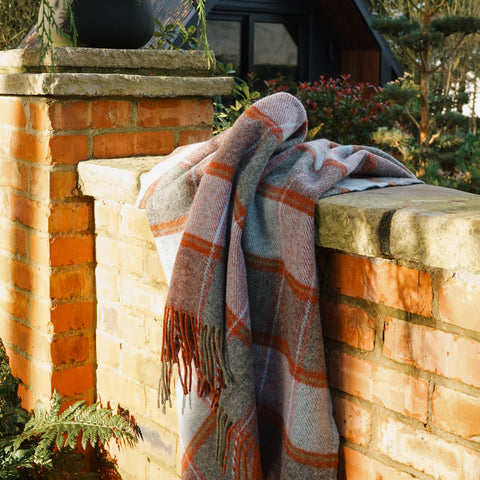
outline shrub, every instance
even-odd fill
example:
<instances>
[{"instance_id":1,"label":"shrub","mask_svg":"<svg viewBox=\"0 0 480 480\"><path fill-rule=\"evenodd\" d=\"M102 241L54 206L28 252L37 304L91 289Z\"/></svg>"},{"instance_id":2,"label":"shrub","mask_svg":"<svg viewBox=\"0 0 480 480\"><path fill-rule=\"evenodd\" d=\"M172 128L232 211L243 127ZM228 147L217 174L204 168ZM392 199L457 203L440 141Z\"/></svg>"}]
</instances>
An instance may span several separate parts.
<instances>
[{"instance_id":1,"label":"shrub","mask_svg":"<svg viewBox=\"0 0 480 480\"><path fill-rule=\"evenodd\" d=\"M224 76L231 75L234 79L234 88L231 96L222 98L217 96L214 103L214 122L213 131L214 135L220 133L230 127L244 111L258 99L262 96L253 86L256 81L256 74L249 74L246 81L235 75L232 63L224 64L217 60L217 73Z\"/></svg>"},{"instance_id":2,"label":"shrub","mask_svg":"<svg viewBox=\"0 0 480 480\"><path fill-rule=\"evenodd\" d=\"M385 114L390 104L379 97L380 89L369 83L354 83L349 75L342 75L339 79L327 78L323 76L316 82L302 82L298 84L295 94L302 103L306 110L311 134L308 138L326 138L341 144L368 144L372 142L372 135L379 128L385 126L391 126L391 122ZM269 93L286 90L285 86L280 84L275 80L270 80L267 84Z\"/></svg>"}]
</instances>

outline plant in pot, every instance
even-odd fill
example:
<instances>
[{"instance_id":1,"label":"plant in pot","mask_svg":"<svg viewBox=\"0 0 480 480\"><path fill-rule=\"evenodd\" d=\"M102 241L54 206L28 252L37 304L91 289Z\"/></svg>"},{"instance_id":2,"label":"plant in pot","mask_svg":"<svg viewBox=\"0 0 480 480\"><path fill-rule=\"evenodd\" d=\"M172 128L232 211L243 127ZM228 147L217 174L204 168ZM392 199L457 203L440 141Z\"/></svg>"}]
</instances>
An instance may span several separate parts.
<instances>
[{"instance_id":1,"label":"plant in pot","mask_svg":"<svg viewBox=\"0 0 480 480\"><path fill-rule=\"evenodd\" d=\"M38 29L40 36L40 54L41 60L53 46L77 46L103 48L139 48L146 44L152 36L154 31L154 16L151 0L40 0L40 5L38 21ZM200 29L200 39L204 42L205 52L209 52L206 34L205 0L182 0L188 5L192 5L197 9Z\"/></svg>"}]
</instances>

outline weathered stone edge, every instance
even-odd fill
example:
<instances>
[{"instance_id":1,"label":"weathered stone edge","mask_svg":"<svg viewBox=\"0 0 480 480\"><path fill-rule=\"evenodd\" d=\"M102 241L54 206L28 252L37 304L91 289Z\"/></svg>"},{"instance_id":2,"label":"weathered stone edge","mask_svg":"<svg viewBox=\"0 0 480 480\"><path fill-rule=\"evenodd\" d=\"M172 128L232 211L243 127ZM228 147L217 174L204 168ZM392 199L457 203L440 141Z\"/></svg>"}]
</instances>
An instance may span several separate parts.
<instances>
[{"instance_id":1,"label":"weathered stone edge","mask_svg":"<svg viewBox=\"0 0 480 480\"><path fill-rule=\"evenodd\" d=\"M127 96L151 98L156 97L164 98L197 96L204 97L210 97L230 94L233 88L233 79L229 77L186 77L113 74L81 73L41 73L37 74L21 73L14 74L0 74L0 95L67 96L87 96L91 97L120 96Z\"/></svg>"},{"instance_id":2,"label":"weathered stone edge","mask_svg":"<svg viewBox=\"0 0 480 480\"><path fill-rule=\"evenodd\" d=\"M85 161L78 164L78 174L80 191L85 195L93 197L100 200L117 202L130 204L134 204L137 198L140 188L140 179L142 174L149 171L162 160L162 156L152 156L148 157L137 157L93 160Z\"/></svg>"},{"instance_id":3,"label":"weathered stone edge","mask_svg":"<svg viewBox=\"0 0 480 480\"><path fill-rule=\"evenodd\" d=\"M446 188L423 185L414 185L403 187L393 187L346 194L318 200L316 216L317 222L316 242L318 246L361 256L390 258L402 261L419 263L431 267L480 274L480 196ZM145 157L141 158L97 160L81 162L78 167L81 191L85 194L101 200L134 204L138 195L141 175L161 161L162 157Z\"/></svg>"},{"instance_id":4,"label":"weathered stone edge","mask_svg":"<svg viewBox=\"0 0 480 480\"><path fill-rule=\"evenodd\" d=\"M127 49L111 49L72 47L56 47L53 51L53 57L49 54L40 61L39 49L17 49L0 52L0 70L7 70L15 72L36 70L40 67L69 68L87 68L110 69L114 71L118 69L149 69L153 71L158 69L176 71L185 69L194 70L205 75L213 73L215 66L215 61L209 63L205 59L202 51L192 50L161 50L139 49L135 50ZM211 52L213 59L215 53Z\"/></svg>"},{"instance_id":5,"label":"weathered stone edge","mask_svg":"<svg viewBox=\"0 0 480 480\"><path fill-rule=\"evenodd\" d=\"M341 195L320 200L317 205L317 230L316 243L320 246L363 256L392 258L399 260L416 262L432 267L480 273L480 196L451 189L426 185L398 186Z\"/></svg>"}]
</instances>

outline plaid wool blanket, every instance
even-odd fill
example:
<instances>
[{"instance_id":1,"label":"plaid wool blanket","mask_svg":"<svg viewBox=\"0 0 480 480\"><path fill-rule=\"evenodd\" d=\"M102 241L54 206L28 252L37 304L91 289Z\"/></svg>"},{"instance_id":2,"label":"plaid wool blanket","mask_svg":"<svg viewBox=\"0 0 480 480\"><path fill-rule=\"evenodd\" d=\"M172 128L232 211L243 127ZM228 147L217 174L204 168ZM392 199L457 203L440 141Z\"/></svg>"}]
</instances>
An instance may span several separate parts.
<instances>
[{"instance_id":1,"label":"plaid wool blanket","mask_svg":"<svg viewBox=\"0 0 480 480\"><path fill-rule=\"evenodd\" d=\"M330 195L375 187L416 183L415 177L397 161L380 151L356 146L341 146L324 139L304 144L307 127L305 110L297 98L285 93L280 93L260 100L246 111L230 129L206 142L177 149L145 177L137 205L145 210L170 284L165 309L162 359L161 402L165 405L172 396L170 379L176 363L179 405L185 404L179 415L183 479L307 480L336 478L338 435L333 418L327 381L319 310L314 243L314 212L317 199Z\"/></svg>"}]
</instances>

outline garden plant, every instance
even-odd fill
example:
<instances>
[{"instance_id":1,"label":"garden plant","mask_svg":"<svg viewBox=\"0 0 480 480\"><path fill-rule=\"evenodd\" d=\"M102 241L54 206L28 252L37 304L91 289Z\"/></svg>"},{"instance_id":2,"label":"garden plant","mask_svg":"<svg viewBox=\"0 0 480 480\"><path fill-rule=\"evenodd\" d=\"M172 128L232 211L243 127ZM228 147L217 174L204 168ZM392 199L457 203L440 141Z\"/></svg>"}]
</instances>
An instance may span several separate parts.
<instances>
[{"instance_id":1,"label":"garden plant","mask_svg":"<svg viewBox=\"0 0 480 480\"><path fill-rule=\"evenodd\" d=\"M103 408L97 403L88 405L83 401L78 401L65 408L60 395L55 390L51 400L51 407L48 412L39 400L33 412L28 412L22 407L17 392L20 381L12 375L5 348L0 339L0 480L91 480L101 478L100 471L113 473L116 469L113 461L100 454L108 441L115 441L121 446L133 446L137 442L140 432L126 415L117 414L111 408ZM88 468L88 459L91 467L95 464L95 468Z\"/></svg>"}]
</instances>

